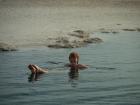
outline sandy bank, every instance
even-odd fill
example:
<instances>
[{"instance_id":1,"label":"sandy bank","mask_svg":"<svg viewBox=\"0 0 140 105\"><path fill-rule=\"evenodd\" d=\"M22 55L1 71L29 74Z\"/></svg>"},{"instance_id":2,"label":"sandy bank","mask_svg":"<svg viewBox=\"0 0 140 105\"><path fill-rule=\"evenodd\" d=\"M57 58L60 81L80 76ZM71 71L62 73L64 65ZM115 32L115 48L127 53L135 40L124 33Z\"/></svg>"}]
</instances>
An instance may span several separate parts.
<instances>
[{"instance_id":1,"label":"sandy bank","mask_svg":"<svg viewBox=\"0 0 140 105\"><path fill-rule=\"evenodd\" d=\"M74 40L73 36L70 36L67 34L76 30L84 30L85 32L92 33L97 31L110 32L117 32L123 29L139 29L140 27L140 20L139 22L140 16L140 6L139 8L140 1L138 0L1 0L0 3L0 42L2 42L14 45L19 47L40 46L48 46L50 43L50 39L55 39L59 37L66 37L70 38Z\"/></svg>"}]
</instances>

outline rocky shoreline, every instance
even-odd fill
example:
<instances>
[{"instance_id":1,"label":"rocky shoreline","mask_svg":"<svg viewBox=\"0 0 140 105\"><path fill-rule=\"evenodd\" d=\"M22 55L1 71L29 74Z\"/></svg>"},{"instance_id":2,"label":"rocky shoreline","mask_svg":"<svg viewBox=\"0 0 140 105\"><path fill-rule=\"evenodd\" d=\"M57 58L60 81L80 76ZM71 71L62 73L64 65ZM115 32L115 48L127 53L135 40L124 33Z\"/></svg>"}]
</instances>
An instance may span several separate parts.
<instances>
[{"instance_id":1,"label":"rocky shoreline","mask_svg":"<svg viewBox=\"0 0 140 105\"><path fill-rule=\"evenodd\" d=\"M54 37L46 39L46 42L43 44L47 47L52 48L74 48L85 47L89 44L94 43L96 44L101 43L104 41L100 38L98 37L91 37L89 32L88 32L81 30L75 30L71 32L69 32L65 35L64 36L60 35L57 35L60 37L55 37L54 39ZM133 31L138 32L140 32L140 28L125 28L118 30L108 29L102 28L98 30L97 31L97 32L109 34L107 33L111 33L116 34L122 31L130 31L135 32ZM18 47L13 44L8 43L4 42L0 42L0 50L1 52L12 51L17 51L19 47Z\"/></svg>"},{"instance_id":2,"label":"rocky shoreline","mask_svg":"<svg viewBox=\"0 0 140 105\"><path fill-rule=\"evenodd\" d=\"M0 51L17 51L17 47L13 45L1 42L0 43Z\"/></svg>"},{"instance_id":3,"label":"rocky shoreline","mask_svg":"<svg viewBox=\"0 0 140 105\"><path fill-rule=\"evenodd\" d=\"M48 47L53 48L74 48L83 47L91 43L99 43L103 42L103 40L99 38L95 37L90 37L89 33L86 32L82 30L76 30L70 33L68 33L68 35L64 37L62 36L63 37L59 37L55 39L49 40L51 41L49 45L48 46Z\"/></svg>"},{"instance_id":4,"label":"rocky shoreline","mask_svg":"<svg viewBox=\"0 0 140 105\"><path fill-rule=\"evenodd\" d=\"M45 46L46 46L50 48L77 48L86 46L91 43L99 43L103 42L103 40L97 37L90 37L90 34L89 33L82 30L76 30L72 32L71 32L64 36L60 35L59 37L53 38L48 38L46 41L46 45L44 42ZM0 42L0 51L17 51L18 49L17 47L12 44L7 43L3 42Z\"/></svg>"}]
</instances>

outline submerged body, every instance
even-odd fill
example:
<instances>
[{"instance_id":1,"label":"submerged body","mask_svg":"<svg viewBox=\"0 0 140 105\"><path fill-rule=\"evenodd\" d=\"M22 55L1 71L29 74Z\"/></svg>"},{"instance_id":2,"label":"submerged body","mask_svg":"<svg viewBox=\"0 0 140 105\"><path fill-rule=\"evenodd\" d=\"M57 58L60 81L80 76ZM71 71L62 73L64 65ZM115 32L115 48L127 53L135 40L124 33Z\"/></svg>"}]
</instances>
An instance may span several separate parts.
<instances>
[{"instance_id":1,"label":"submerged body","mask_svg":"<svg viewBox=\"0 0 140 105\"><path fill-rule=\"evenodd\" d=\"M70 70L77 69L83 69L88 68L88 66L83 64L68 64L66 65L72 69Z\"/></svg>"},{"instance_id":2,"label":"submerged body","mask_svg":"<svg viewBox=\"0 0 140 105\"><path fill-rule=\"evenodd\" d=\"M88 67L87 65L82 64L78 64L79 62L79 54L77 52L74 52L70 53L69 57L69 61L70 63L65 66L70 67L70 71L77 71L77 73L79 69L84 69ZM42 68L34 64L29 64L28 67L31 71L31 73L48 73L48 69L46 68Z\"/></svg>"}]
</instances>

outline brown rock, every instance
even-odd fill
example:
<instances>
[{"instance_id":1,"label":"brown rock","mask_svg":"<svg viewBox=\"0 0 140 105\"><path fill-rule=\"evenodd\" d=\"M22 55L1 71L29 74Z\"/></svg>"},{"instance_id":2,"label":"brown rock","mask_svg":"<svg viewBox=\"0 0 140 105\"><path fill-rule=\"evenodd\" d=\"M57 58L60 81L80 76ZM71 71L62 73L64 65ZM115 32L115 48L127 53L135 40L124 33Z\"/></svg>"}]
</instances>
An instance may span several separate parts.
<instances>
[{"instance_id":1,"label":"brown rock","mask_svg":"<svg viewBox=\"0 0 140 105\"><path fill-rule=\"evenodd\" d=\"M103 40L99 38L95 37L96 38L90 38L83 40L83 42L88 43L99 43L103 42Z\"/></svg>"},{"instance_id":2,"label":"brown rock","mask_svg":"<svg viewBox=\"0 0 140 105\"><path fill-rule=\"evenodd\" d=\"M89 33L86 32L82 30L76 30L72 32L67 35L74 36L80 38L88 38L89 37Z\"/></svg>"},{"instance_id":3,"label":"brown rock","mask_svg":"<svg viewBox=\"0 0 140 105\"><path fill-rule=\"evenodd\" d=\"M121 30L128 31L136 31L136 29L123 29Z\"/></svg>"},{"instance_id":4,"label":"brown rock","mask_svg":"<svg viewBox=\"0 0 140 105\"><path fill-rule=\"evenodd\" d=\"M17 49L14 45L10 45L2 42L0 42L0 51L16 51Z\"/></svg>"}]
</instances>

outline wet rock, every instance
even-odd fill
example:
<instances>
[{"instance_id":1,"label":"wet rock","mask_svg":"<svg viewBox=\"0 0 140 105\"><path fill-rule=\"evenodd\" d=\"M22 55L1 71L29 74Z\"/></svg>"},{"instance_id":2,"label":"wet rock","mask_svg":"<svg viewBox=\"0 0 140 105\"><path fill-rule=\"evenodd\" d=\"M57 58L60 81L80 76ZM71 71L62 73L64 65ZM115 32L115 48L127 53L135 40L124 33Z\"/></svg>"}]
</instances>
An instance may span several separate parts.
<instances>
[{"instance_id":1,"label":"wet rock","mask_svg":"<svg viewBox=\"0 0 140 105\"><path fill-rule=\"evenodd\" d=\"M111 33L108 31L101 31L101 33Z\"/></svg>"},{"instance_id":2,"label":"wet rock","mask_svg":"<svg viewBox=\"0 0 140 105\"><path fill-rule=\"evenodd\" d=\"M53 48L73 48L82 47L82 45L83 45L81 41L75 41L77 40L71 41L69 41L69 39L65 37L61 37L60 39L60 37L54 42L56 43L49 44L48 47Z\"/></svg>"},{"instance_id":3,"label":"wet rock","mask_svg":"<svg viewBox=\"0 0 140 105\"><path fill-rule=\"evenodd\" d=\"M101 33L111 33L116 34L120 32L115 31L101 31Z\"/></svg>"},{"instance_id":4,"label":"wet rock","mask_svg":"<svg viewBox=\"0 0 140 105\"><path fill-rule=\"evenodd\" d=\"M73 33L69 33L67 37L59 37L54 40L50 41L53 42L49 44L48 47L53 48L74 48L83 47L91 43L99 43L103 42L102 39L95 37L97 38L90 38L89 33L87 33L81 30L77 30L75 31L71 32Z\"/></svg>"},{"instance_id":5,"label":"wet rock","mask_svg":"<svg viewBox=\"0 0 140 105\"><path fill-rule=\"evenodd\" d=\"M65 44L70 42L68 38L69 37L60 37L56 39L56 43L64 43Z\"/></svg>"},{"instance_id":6,"label":"wet rock","mask_svg":"<svg viewBox=\"0 0 140 105\"><path fill-rule=\"evenodd\" d=\"M53 48L74 48L83 47L91 43L99 43L103 42L103 40L99 38L95 37L97 38L89 38L81 40L71 40L73 41L65 40L56 40L56 42L48 45L48 47ZM60 38L63 39L65 38Z\"/></svg>"},{"instance_id":7,"label":"wet rock","mask_svg":"<svg viewBox=\"0 0 140 105\"><path fill-rule=\"evenodd\" d=\"M62 44L54 43L56 44L48 45L48 47L53 48L73 48L82 47L78 44L69 43L67 44Z\"/></svg>"},{"instance_id":8,"label":"wet rock","mask_svg":"<svg viewBox=\"0 0 140 105\"><path fill-rule=\"evenodd\" d=\"M72 32L67 35L74 36L80 38L88 38L89 37L89 33L86 32L82 30L76 30Z\"/></svg>"},{"instance_id":9,"label":"wet rock","mask_svg":"<svg viewBox=\"0 0 140 105\"><path fill-rule=\"evenodd\" d=\"M102 28L98 30L102 33L107 33L105 34L110 33L116 34L119 33L119 32L112 29L108 29Z\"/></svg>"},{"instance_id":10,"label":"wet rock","mask_svg":"<svg viewBox=\"0 0 140 105\"><path fill-rule=\"evenodd\" d=\"M98 30L102 33L110 33L111 31L104 28L102 28Z\"/></svg>"},{"instance_id":11,"label":"wet rock","mask_svg":"<svg viewBox=\"0 0 140 105\"><path fill-rule=\"evenodd\" d=\"M48 45L48 47L55 48L71 48L72 46L68 43L70 43L68 38L66 37L59 37L57 38L56 38L55 42L51 44Z\"/></svg>"},{"instance_id":12,"label":"wet rock","mask_svg":"<svg viewBox=\"0 0 140 105\"><path fill-rule=\"evenodd\" d=\"M136 29L121 29L124 31L136 31Z\"/></svg>"},{"instance_id":13,"label":"wet rock","mask_svg":"<svg viewBox=\"0 0 140 105\"><path fill-rule=\"evenodd\" d=\"M72 48L74 47L68 44L63 45L65 44L50 44L52 45L48 45L48 47L53 48Z\"/></svg>"},{"instance_id":14,"label":"wet rock","mask_svg":"<svg viewBox=\"0 0 140 105\"><path fill-rule=\"evenodd\" d=\"M137 31L140 32L140 28L136 28Z\"/></svg>"},{"instance_id":15,"label":"wet rock","mask_svg":"<svg viewBox=\"0 0 140 105\"><path fill-rule=\"evenodd\" d=\"M114 31L111 32L114 34L116 34L120 32Z\"/></svg>"},{"instance_id":16,"label":"wet rock","mask_svg":"<svg viewBox=\"0 0 140 105\"><path fill-rule=\"evenodd\" d=\"M16 51L18 49L13 45L11 45L6 43L0 42L0 51Z\"/></svg>"},{"instance_id":17,"label":"wet rock","mask_svg":"<svg viewBox=\"0 0 140 105\"><path fill-rule=\"evenodd\" d=\"M88 43L99 43L103 42L103 40L99 38L95 37L97 38L90 38L83 40L83 42Z\"/></svg>"}]
</instances>

